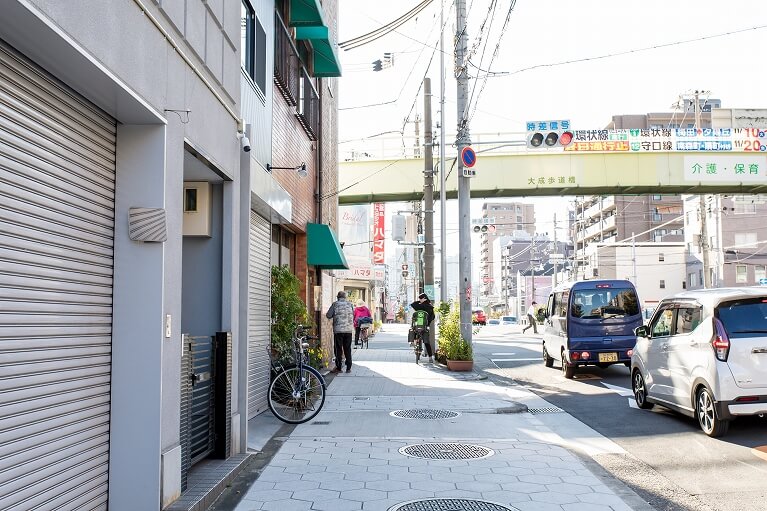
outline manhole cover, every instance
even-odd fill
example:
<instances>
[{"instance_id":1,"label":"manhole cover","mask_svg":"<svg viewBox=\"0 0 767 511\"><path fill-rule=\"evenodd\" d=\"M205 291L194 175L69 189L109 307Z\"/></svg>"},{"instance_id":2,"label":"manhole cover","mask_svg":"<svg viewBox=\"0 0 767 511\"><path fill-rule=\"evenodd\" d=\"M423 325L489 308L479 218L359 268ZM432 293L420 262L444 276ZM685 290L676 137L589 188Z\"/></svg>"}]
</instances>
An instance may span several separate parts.
<instances>
[{"instance_id":1,"label":"manhole cover","mask_svg":"<svg viewBox=\"0 0 767 511\"><path fill-rule=\"evenodd\" d=\"M410 457L432 459L460 460L469 459L476 459L485 458L493 455L494 451L488 448L478 445L455 443L425 443L406 446L399 449L400 453Z\"/></svg>"},{"instance_id":2,"label":"manhole cover","mask_svg":"<svg viewBox=\"0 0 767 511\"><path fill-rule=\"evenodd\" d=\"M388 509L388 511L488 511L519 511L518 508L507 506L492 502L472 499L422 499L398 504Z\"/></svg>"},{"instance_id":3,"label":"manhole cover","mask_svg":"<svg viewBox=\"0 0 767 511\"><path fill-rule=\"evenodd\" d=\"M427 419L432 420L453 418L457 417L461 414L455 411L445 410L423 409L409 409L407 410L397 410L390 413L394 417L410 419Z\"/></svg>"},{"instance_id":4,"label":"manhole cover","mask_svg":"<svg viewBox=\"0 0 767 511\"><path fill-rule=\"evenodd\" d=\"M528 412L532 414L536 414L557 413L562 413L565 411L561 409L556 407L545 407L543 408L528 408Z\"/></svg>"}]
</instances>

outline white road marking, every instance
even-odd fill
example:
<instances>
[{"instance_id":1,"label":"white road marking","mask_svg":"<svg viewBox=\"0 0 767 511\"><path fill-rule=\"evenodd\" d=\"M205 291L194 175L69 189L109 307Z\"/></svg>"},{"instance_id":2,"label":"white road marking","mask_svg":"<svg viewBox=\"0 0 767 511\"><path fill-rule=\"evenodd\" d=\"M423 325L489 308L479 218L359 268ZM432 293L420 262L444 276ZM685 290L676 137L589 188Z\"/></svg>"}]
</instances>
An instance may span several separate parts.
<instances>
[{"instance_id":1,"label":"white road marking","mask_svg":"<svg viewBox=\"0 0 767 511\"><path fill-rule=\"evenodd\" d=\"M494 362L506 362L527 361L541 361L540 357L535 357L537 358L508 358L494 359L490 359Z\"/></svg>"},{"instance_id":2,"label":"white road marking","mask_svg":"<svg viewBox=\"0 0 767 511\"><path fill-rule=\"evenodd\" d=\"M630 408L639 409L640 409L635 400L632 396L631 398L628 398L628 403Z\"/></svg>"},{"instance_id":3,"label":"white road marking","mask_svg":"<svg viewBox=\"0 0 767 511\"><path fill-rule=\"evenodd\" d=\"M614 385L609 384L604 382L601 382L605 387L615 392L621 396L626 397L633 397L633 393L630 389Z\"/></svg>"},{"instance_id":4,"label":"white road marking","mask_svg":"<svg viewBox=\"0 0 767 511\"><path fill-rule=\"evenodd\" d=\"M512 352L508 353L491 353L492 356L511 356L517 354L515 353Z\"/></svg>"}]
</instances>

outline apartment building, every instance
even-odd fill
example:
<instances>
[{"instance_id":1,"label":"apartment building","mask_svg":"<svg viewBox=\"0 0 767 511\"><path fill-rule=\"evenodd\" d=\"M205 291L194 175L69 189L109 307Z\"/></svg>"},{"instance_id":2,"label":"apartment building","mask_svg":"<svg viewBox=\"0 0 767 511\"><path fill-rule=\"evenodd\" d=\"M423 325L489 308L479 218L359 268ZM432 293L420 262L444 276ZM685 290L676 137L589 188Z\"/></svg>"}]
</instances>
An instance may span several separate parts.
<instances>
[{"instance_id":1,"label":"apartment building","mask_svg":"<svg viewBox=\"0 0 767 511\"><path fill-rule=\"evenodd\" d=\"M487 222L489 229L485 232L480 234L480 280L479 284L480 296L490 296L493 291L493 282L488 279L492 279L493 265L500 259L500 252L496 250L497 246L492 243L496 239L510 236L516 232L523 232L533 236L535 232L535 214L534 205L514 202L485 202L482 207L482 220Z\"/></svg>"}]
</instances>

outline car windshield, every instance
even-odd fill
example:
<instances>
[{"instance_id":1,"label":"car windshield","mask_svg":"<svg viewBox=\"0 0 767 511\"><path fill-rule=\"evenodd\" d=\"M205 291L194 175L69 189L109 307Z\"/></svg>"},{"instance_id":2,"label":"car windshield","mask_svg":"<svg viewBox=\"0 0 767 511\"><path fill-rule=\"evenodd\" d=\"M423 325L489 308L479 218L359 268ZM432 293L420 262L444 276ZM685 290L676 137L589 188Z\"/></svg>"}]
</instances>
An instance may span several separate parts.
<instances>
[{"instance_id":1,"label":"car windshield","mask_svg":"<svg viewBox=\"0 0 767 511\"><path fill-rule=\"evenodd\" d=\"M588 289L578 290L574 292L571 310L572 317L584 319L605 319L614 317L633 316L639 314L639 303L635 290L630 288L602 288L598 289Z\"/></svg>"},{"instance_id":2,"label":"car windshield","mask_svg":"<svg viewBox=\"0 0 767 511\"><path fill-rule=\"evenodd\" d=\"M763 334L767 333L767 297L755 299L742 300L720 304L717 310L717 315L727 331L728 335L736 337L740 334Z\"/></svg>"}]
</instances>

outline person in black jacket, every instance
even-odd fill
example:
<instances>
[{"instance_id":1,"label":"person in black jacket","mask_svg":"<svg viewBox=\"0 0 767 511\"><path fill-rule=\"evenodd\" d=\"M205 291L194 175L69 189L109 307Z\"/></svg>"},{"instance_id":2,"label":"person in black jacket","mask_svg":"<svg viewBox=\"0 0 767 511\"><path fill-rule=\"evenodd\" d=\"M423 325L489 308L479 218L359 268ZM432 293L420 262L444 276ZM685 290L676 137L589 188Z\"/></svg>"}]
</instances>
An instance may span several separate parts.
<instances>
[{"instance_id":1,"label":"person in black jacket","mask_svg":"<svg viewBox=\"0 0 767 511\"><path fill-rule=\"evenodd\" d=\"M425 293L421 293L418 298L418 301L411 303L410 306L414 311L425 311L428 316L428 325L430 326L435 318L434 308L428 297ZM427 354L429 358L429 362L433 362L433 353L429 335L428 334L424 340L424 345L425 345Z\"/></svg>"}]
</instances>

